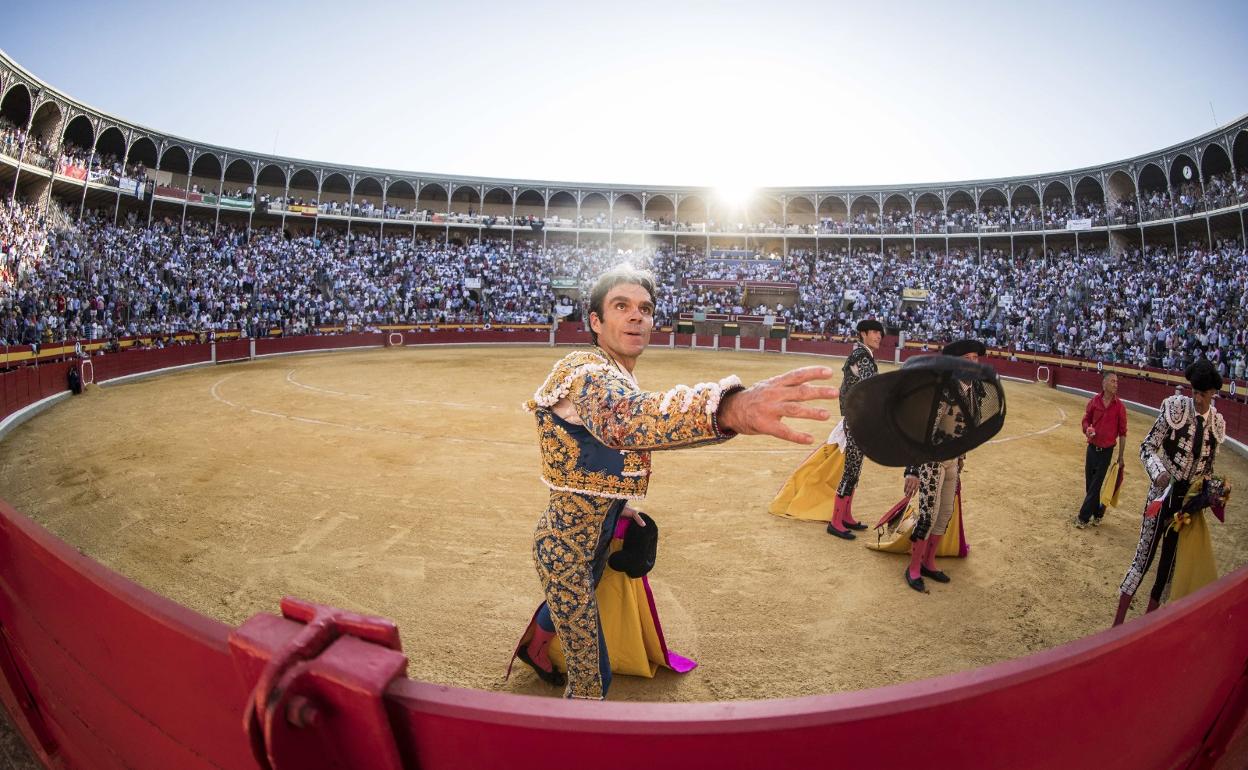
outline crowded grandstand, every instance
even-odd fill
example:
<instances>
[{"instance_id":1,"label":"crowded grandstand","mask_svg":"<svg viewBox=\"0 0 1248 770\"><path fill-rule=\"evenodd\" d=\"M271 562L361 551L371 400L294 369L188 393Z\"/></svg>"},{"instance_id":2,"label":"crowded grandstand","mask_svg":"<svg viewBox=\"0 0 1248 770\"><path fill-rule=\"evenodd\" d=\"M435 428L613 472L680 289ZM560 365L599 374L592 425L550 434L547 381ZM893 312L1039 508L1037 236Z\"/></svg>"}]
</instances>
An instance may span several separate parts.
<instances>
[{"instance_id":1,"label":"crowded grandstand","mask_svg":"<svg viewBox=\"0 0 1248 770\"><path fill-rule=\"evenodd\" d=\"M972 335L1007 353L1043 353L1174 371L1205 356L1228 378L1243 379L1248 355L1248 268L1242 211L1248 202L1248 124L1244 121L1154 155L1046 177L875 189L768 189L732 206L705 189L611 187L505 180L427 178L406 172L324 166L203 145L160 135L92 110L50 89L7 58L0 58L0 179L7 193L0 208L0 336L8 346L84 340L133 340L140 345L169 345L177 332L236 331L248 337L371 330L404 325L507 325L581 322L588 281L620 262L651 269L661 281L658 329L694 330L693 321L756 322L789 335L847 340L858 317L879 317L892 333L920 343Z\"/></svg>"},{"instance_id":2,"label":"crowded grandstand","mask_svg":"<svg viewBox=\"0 0 1248 770\"><path fill-rule=\"evenodd\" d=\"M483 237L446 241L325 232L294 236L279 229L246 229L189 218L184 222L161 217L150 224L88 212L81 218L42 212L33 204L7 200L0 223L2 337L6 345L39 345L68 340L141 337L159 346L182 330L240 331L247 336L312 333L326 327L358 331L403 324L542 324L554 321L554 280L572 278L579 289L603 270L622 261L653 270L663 283L657 321L669 327L684 313L773 315L796 332L846 338L858 316L873 316L919 340L975 336L1009 351L1046 353L1175 370L1204 355L1216 364L1224 377L1243 379L1248 353L1248 257L1238 239L1179 246L1148 244L1119 251L1048 249L1041 255L1011 255L998 249L887 251L861 246L816 252L797 248L773 258L715 258L684 248L615 248L519 242ZM789 282L800 288L795 302L773 306L750 299L752 283ZM924 302L903 302L907 288L927 291Z\"/></svg>"}]
</instances>

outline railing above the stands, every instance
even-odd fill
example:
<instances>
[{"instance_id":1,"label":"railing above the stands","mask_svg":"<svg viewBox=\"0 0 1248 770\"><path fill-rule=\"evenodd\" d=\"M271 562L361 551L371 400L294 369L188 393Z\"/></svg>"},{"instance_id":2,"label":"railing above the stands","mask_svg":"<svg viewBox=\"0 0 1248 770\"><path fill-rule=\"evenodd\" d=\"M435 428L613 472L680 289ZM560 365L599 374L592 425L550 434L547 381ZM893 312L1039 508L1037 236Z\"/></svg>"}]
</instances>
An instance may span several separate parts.
<instances>
[{"instance_id":1,"label":"railing above the stands","mask_svg":"<svg viewBox=\"0 0 1248 770\"><path fill-rule=\"evenodd\" d=\"M1198 220L1241 211L1248 205L1248 192L1206 192L1206 199L1187 206L1177 203L1142 207L1143 216L1134 212L1097 216L1090 219L1070 218L1045 221L932 223L920 220L908 223L862 223L830 218L817 222L676 222L623 218L585 219L584 212L548 210L542 216L518 215L513 207L504 206L489 213L444 211L398 211L399 203L416 204L415 199L392 200L383 195L368 203L372 206L354 212L327 204L298 205L275 200L258 202L207 193L197 193L172 185L153 186L154 201L218 209L233 209L275 216L297 216L383 223L387 222L443 228L460 227L486 229L614 233L639 235L656 234L710 238L770 237L775 239L858 238L989 238L1023 234L1052 236L1097 233ZM134 179L118 179L107 173L88 172L85 179L78 166L65 165L27 149L23 158L21 145L0 145L0 162L40 169L38 173L71 183L113 188L130 195L139 194ZM291 195L317 195L317 190L289 189Z\"/></svg>"}]
</instances>

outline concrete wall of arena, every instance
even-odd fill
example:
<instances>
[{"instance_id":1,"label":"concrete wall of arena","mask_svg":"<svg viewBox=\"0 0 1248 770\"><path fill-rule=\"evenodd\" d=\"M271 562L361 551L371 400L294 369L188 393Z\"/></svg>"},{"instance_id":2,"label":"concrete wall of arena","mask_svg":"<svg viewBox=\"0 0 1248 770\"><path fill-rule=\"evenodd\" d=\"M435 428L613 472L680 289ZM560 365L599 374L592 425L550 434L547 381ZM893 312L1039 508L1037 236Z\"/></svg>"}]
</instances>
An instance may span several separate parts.
<instances>
[{"instance_id":1,"label":"concrete wall of arena","mask_svg":"<svg viewBox=\"0 0 1248 770\"><path fill-rule=\"evenodd\" d=\"M269 718L253 744L242 726L253 688L309 628L298 620L264 614L232 629L142 588L83 555L0 501L0 699L39 759L48 767L213 768L297 767L546 768L553 762L604 768L721 767L784 767L1237 768L1248 767L1248 566L1150 615L1035 655L943 677L870 690L794 699L705 703L590 703L453 688L408 680L403 655L379 642L360 619L341 619L345 635L328 634L280 679L285 689L259 702ZM188 365L212 365L210 344L100 355L92 360L96 382ZM64 392L66 370L80 361L61 361L0 373L3 416ZM386 333L256 340L257 355L385 344ZM405 333L405 344L548 342L549 333L493 331ZM251 349L250 340L218 346L218 361ZM829 354L849 349L825 344L805 351ZM569 332L560 341L583 342Z\"/></svg>"}]
</instances>

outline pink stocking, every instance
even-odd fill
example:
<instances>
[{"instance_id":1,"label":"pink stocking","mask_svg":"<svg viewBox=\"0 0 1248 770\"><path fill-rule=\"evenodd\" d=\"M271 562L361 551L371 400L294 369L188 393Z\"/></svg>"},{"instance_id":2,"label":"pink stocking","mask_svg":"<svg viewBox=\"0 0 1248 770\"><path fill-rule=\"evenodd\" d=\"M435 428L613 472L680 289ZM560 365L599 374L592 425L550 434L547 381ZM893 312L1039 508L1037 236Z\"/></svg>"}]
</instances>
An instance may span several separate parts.
<instances>
[{"instance_id":1,"label":"pink stocking","mask_svg":"<svg viewBox=\"0 0 1248 770\"><path fill-rule=\"evenodd\" d=\"M924 550L922 565L931 571L938 571L935 559L936 555L942 536L930 535L926 540L927 546Z\"/></svg>"},{"instance_id":2,"label":"pink stocking","mask_svg":"<svg viewBox=\"0 0 1248 770\"><path fill-rule=\"evenodd\" d=\"M845 524L845 519L847 515L848 502L849 498L845 498L838 495L835 499L833 514L829 526L834 529L840 532L846 532L847 528Z\"/></svg>"},{"instance_id":3,"label":"pink stocking","mask_svg":"<svg viewBox=\"0 0 1248 770\"><path fill-rule=\"evenodd\" d=\"M844 498L844 507L842 517L842 523L846 526L852 526L858 524L858 522L852 515L852 504L853 496L852 494ZM838 495L838 502L841 498Z\"/></svg>"},{"instance_id":4,"label":"pink stocking","mask_svg":"<svg viewBox=\"0 0 1248 770\"><path fill-rule=\"evenodd\" d=\"M913 579L918 579L921 575L920 571L922 563L928 544L928 540L921 540L917 541L911 541L911 549L909 569L909 576Z\"/></svg>"}]
</instances>

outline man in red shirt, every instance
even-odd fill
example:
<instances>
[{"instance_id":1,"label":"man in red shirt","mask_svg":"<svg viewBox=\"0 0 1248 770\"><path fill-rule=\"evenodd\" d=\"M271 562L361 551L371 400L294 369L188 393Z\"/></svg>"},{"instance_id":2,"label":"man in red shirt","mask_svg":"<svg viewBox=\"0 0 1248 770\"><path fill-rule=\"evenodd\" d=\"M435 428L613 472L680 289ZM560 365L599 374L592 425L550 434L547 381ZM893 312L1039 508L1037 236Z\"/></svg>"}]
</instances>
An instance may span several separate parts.
<instances>
[{"instance_id":1,"label":"man in red shirt","mask_svg":"<svg viewBox=\"0 0 1248 770\"><path fill-rule=\"evenodd\" d=\"M1101 489L1110 466L1115 442L1118 446L1118 466L1122 466L1127 430L1127 419L1124 405L1117 397L1118 377L1111 372L1103 376L1102 393L1095 396L1088 402L1082 424L1087 444L1085 464L1085 496L1079 513L1074 523L1076 528L1083 529L1090 523L1098 527L1104 514L1104 507L1100 501Z\"/></svg>"}]
</instances>

